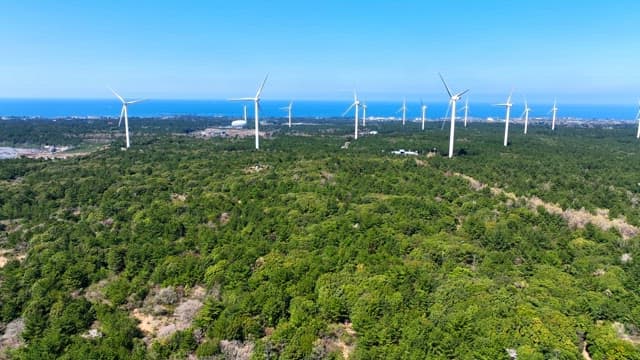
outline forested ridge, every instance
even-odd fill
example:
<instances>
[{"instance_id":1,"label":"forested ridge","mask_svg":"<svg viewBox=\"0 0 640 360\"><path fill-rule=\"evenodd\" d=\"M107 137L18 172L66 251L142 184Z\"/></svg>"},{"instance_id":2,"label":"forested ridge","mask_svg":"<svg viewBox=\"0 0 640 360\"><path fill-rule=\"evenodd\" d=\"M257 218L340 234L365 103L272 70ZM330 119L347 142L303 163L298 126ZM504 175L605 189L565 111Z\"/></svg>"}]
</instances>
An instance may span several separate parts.
<instances>
[{"instance_id":1,"label":"forested ridge","mask_svg":"<svg viewBox=\"0 0 640 360\"><path fill-rule=\"evenodd\" d=\"M449 159L428 150L446 148L448 134L434 123L422 134L415 125L372 125L380 135L349 139L350 126L325 124L284 130L261 142L262 150L252 151L253 139L200 139L173 135L183 124L135 138L129 151L120 151L121 140L88 156L59 161L21 159L0 161L0 249L6 249L8 261L0 270L0 334L18 319L23 319L22 345L0 356L19 359L107 359L221 358L233 350L253 358L448 359L508 359L513 352L521 359L581 359L584 346L593 359L640 359L635 341L640 330L640 255L637 236L625 238L614 229L604 230L591 224L573 229L561 216L470 184L460 173L525 198L535 196L566 209L609 210L608 216L639 226L640 148L629 127L549 130L534 127L526 137L514 132L508 149L501 146L501 125L475 124L458 130L456 158ZM146 318L173 318L176 326L151 331L143 325ZM391 155L398 148L421 151L417 158ZM198 310L188 317L185 303ZM350 139L349 149L340 149Z\"/></svg>"}]
</instances>

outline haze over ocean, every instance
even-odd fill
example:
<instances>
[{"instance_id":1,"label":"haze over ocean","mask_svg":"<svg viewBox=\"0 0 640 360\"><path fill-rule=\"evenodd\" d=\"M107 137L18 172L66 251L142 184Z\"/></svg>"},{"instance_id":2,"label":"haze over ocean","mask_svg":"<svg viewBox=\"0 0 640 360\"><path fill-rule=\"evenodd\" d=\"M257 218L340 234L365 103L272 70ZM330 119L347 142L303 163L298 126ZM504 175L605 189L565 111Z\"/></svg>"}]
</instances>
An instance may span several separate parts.
<instances>
[{"instance_id":1,"label":"haze over ocean","mask_svg":"<svg viewBox=\"0 0 640 360\"><path fill-rule=\"evenodd\" d=\"M101 116L116 117L120 114L121 105L117 100L99 99L94 100L80 99L0 99L0 116L9 117L41 117L45 118ZM129 113L131 117L153 117L186 115L242 117L243 103L220 100L163 100L151 100L130 106ZM610 105L564 104L559 103L558 118L577 118L585 120L633 120L637 111L634 105ZM349 105L349 101L322 101L302 100L293 102L293 118L326 118L341 117ZM386 101L368 101L367 117L394 117L398 118L402 115L396 111L401 107L401 101L394 102ZM469 117L484 119L488 117L499 119L504 117L504 109L490 104L469 102ZM287 113L279 108L288 105L288 100L263 100L261 104L261 118L285 117ZM428 106L427 117L431 119L445 117L447 102L424 102ZM547 117L552 104L533 104L528 105L533 109L530 115L533 118ZM407 100L407 117L411 119L420 117L420 102ZM515 103L512 112L512 117L518 120L523 110L523 103ZM247 102L248 117L253 118L253 105ZM353 117L352 111L346 117ZM460 109L457 114L462 115Z\"/></svg>"}]
</instances>

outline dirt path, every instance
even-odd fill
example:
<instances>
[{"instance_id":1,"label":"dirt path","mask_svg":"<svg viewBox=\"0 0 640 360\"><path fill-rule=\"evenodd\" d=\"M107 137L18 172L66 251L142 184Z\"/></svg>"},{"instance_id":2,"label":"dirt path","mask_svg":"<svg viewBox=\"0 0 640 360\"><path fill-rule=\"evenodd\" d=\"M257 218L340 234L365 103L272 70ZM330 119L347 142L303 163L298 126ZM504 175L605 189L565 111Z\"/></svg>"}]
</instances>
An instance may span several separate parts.
<instances>
[{"instance_id":1,"label":"dirt path","mask_svg":"<svg viewBox=\"0 0 640 360\"><path fill-rule=\"evenodd\" d=\"M503 195L513 200L521 200L525 201L528 207L535 210L540 206L544 207L547 212L559 215L567 221L568 225L572 228L583 228L586 224L590 223L605 231L613 228L617 230L625 240L634 237L640 233L639 228L626 222L623 218L610 219L609 215L609 211L605 209L599 209L595 215L584 209L577 210L571 209L564 210L557 204L545 201L535 196L531 197L519 196L515 194L496 187L489 187L492 194L497 195ZM459 173L453 173L458 176L468 181L470 185L474 190L478 191L488 187L488 186L470 176Z\"/></svg>"}]
</instances>

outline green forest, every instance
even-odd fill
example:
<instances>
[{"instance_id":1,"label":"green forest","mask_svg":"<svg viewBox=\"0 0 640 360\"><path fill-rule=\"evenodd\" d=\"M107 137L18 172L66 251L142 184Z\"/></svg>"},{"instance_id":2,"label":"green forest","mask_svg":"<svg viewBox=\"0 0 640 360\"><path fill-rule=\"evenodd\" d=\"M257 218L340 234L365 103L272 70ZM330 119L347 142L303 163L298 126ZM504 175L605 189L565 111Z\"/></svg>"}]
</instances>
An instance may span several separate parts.
<instances>
[{"instance_id":1,"label":"green forest","mask_svg":"<svg viewBox=\"0 0 640 360\"><path fill-rule=\"evenodd\" d=\"M7 261L0 268L0 348L10 340L5 333L20 331L0 353L0 359L279 359L548 359L640 359L640 145L631 126L557 128L530 127L527 136L514 124L509 147L502 147L503 124L474 124L457 130L455 158L447 159L448 128L432 121L423 133L416 124L367 123L379 134L352 140L352 123L334 121L311 126L265 128L274 135L261 139L261 151L253 151L253 138L204 139L187 136L191 131L214 125L219 120L179 119L166 122L151 119L132 122L132 148L122 151L123 135L116 125L86 123L0 122L0 144L82 144L90 138L103 138L111 145L85 156L61 160L0 160L0 253ZM392 155L397 148L418 151L418 156Z\"/></svg>"}]
</instances>

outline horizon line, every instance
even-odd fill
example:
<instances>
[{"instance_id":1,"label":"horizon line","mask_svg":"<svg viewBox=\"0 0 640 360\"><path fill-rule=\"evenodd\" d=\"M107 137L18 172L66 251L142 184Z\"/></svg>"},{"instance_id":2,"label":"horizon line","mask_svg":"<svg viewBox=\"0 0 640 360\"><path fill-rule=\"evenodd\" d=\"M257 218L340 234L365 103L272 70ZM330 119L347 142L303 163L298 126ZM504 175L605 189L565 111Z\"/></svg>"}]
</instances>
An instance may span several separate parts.
<instances>
[{"instance_id":1,"label":"horizon line","mask_svg":"<svg viewBox=\"0 0 640 360\"><path fill-rule=\"evenodd\" d=\"M0 97L0 101L112 101L119 101L114 97ZM274 102L286 102L295 101L314 102L350 102L353 100L347 97L343 98L315 98L304 97L300 98L261 98L261 101ZM194 97L190 98L176 97L144 97L145 102L156 101L191 101L214 102L233 102L228 98L212 98ZM608 105L615 106L624 105L633 106L638 106L638 102L607 102L587 101L583 102L574 100L558 102L564 105L589 105L604 106ZM442 99L435 100L426 98L419 98L411 99L411 97L406 97L407 102L425 102L448 103L449 101L447 97L443 95ZM368 102L382 102L401 103L404 97L398 98L377 98L365 100ZM485 100L473 101L473 99L470 103L494 105L492 100ZM546 101L539 101L535 100L529 104L540 104L553 103L556 98ZM139 97L132 97L133 100ZM521 102L513 102L516 104Z\"/></svg>"}]
</instances>

